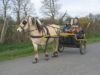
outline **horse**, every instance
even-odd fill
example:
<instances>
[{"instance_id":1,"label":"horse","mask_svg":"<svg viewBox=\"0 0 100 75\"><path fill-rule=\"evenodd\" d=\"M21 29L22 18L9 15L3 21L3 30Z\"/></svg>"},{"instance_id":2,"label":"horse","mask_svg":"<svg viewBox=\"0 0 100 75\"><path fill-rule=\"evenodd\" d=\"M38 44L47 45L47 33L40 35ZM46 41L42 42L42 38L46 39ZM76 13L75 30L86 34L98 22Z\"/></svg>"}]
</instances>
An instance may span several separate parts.
<instances>
[{"instance_id":1,"label":"horse","mask_svg":"<svg viewBox=\"0 0 100 75\"><path fill-rule=\"evenodd\" d=\"M31 16L26 16L28 17L23 18L21 22L20 23L19 27L17 29L18 32L28 32L29 33L29 37L32 42L32 44L34 48L34 60L31 62L36 63L40 62L39 61L39 55L38 50L39 52L38 47L39 45L44 46L45 46L45 51L44 49L45 53L45 59L48 60L49 58L49 57L47 49L48 44L52 42L55 42L55 46L56 44L54 51L53 50L53 55L51 56L56 57L58 57L58 52L59 38L53 37L51 36L54 35L58 36L60 31L60 26L55 24L45 25L41 25L37 19Z\"/></svg>"}]
</instances>

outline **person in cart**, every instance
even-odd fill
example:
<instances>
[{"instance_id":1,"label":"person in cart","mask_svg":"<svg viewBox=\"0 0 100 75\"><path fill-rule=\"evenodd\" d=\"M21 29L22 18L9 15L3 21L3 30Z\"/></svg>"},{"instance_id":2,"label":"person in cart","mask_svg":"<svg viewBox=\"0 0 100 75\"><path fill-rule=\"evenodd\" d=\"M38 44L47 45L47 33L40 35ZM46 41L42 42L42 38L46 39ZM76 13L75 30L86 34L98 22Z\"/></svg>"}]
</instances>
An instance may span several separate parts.
<instances>
[{"instance_id":1,"label":"person in cart","mask_svg":"<svg viewBox=\"0 0 100 75\"><path fill-rule=\"evenodd\" d=\"M71 19L67 19L65 23L66 23L64 27L63 28L62 32L69 32L71 27L70 20Z\"/></svg>"},{"instance_id":2,"label":"person in cart","mask_svg":"<svg viewBox=\"0 0 100 75\"><path fill-rule=\"evenodd\" d=\"M79 32L81 27L80 26L79 19L77 17L73 19L73 23L71 28L72 30L72 32L77 33L75 32Z\"/></svg>"},{"instance_id":3,"label":"person in cart","mask_svg":"<svg viewBox=\"0 0 100 75\"><path fill-rule=\"evenodd\" d=\"M64 27L63 28L62 32L67 33L72 33L71 30L71 19L70 18L66 20L65 23L66 23ZM74 42L72 37L63 37L63 39L65 42L63 43L70 43L71 44L72 43L73 45Z\"/></svg>"},{"instance_id":4,"label":"person in cart","mask_svg":"<svg viewBox=\"0 0 100 75\"><path fill-rule=\"evenodd\" d=\"M74 32L75 33L77 38L79 38L83 35L81 34L84 34L84 31L83 31L81 26L80 25L79 19L77 17L75 18L74 19L74 24L72 26L72 32Z\"/></svg>"}]
</instances>

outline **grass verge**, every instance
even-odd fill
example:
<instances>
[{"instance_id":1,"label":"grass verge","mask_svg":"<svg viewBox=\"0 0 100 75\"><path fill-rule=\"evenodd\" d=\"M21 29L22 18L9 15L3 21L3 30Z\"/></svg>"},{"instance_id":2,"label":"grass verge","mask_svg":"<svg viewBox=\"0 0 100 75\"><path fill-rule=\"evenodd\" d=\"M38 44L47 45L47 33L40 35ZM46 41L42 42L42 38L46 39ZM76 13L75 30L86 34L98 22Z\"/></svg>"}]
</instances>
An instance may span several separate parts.
<instances>
[{"instance_id":1,"label":"grass verge","mask_svg":"<svg viewBox=\"0 0 100 75\"><path fill-rule=\"evenodd\" d=\"M96 37L98 38L93 38L87 39L88 43L88 44L100 42L100 37Z\"/></svg>"},{"instance_id":2,"label":"grass verge","mask_svg":"<svg viewBox=\"0 0 100 75\"><path fill-rule=\"evenodd\" d=\"M14 59L20 57L28 56L33 54L33 47L31 43L17 43L15 44L4 44L0 45L0 61L9 60ZM93 43L100 42L100 37L92 37L87 39L88 43L88 44ZM53 50L52 49L52 45L51 43L48 47L49 51ZM39 47L40 52L43 52L44 50L44 48L40 46Z\"/></svg>"},{"instance_id":3,"label":"grass verge","mask_svg":"<svg viewBox=\"0 0 100 75\"><path fill-rule=\"evenodd\" d=\"M33 54L34 52L34 50L32 49L34 49L31 43L19 43L15 44L4 44L0 45L0 61L9 60L14 59L20 57L28 56ZM44 47L40 46L39 47L39 51L40 53L44 52ZM52 45L49 45L48 48L50 52L52 49Z\"/></svg>"}]
</instances>

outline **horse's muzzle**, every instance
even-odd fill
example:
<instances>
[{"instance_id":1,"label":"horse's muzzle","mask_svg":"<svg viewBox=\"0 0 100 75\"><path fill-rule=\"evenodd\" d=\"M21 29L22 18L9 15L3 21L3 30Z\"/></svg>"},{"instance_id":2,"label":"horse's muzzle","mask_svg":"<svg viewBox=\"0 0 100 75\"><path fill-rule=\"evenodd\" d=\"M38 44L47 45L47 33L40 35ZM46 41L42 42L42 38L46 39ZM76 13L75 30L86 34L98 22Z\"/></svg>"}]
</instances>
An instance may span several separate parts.
<instances>
[{"instance_id":1,"label":"horse's muzzle","mask_svg":"<svg viewBox=\"0 0 100 75\"><path fill-rule=\"evenodd\" d=\"M19 32L22 32L22 29L20 27L16 30Z\"/></svg>"}]
</instances>

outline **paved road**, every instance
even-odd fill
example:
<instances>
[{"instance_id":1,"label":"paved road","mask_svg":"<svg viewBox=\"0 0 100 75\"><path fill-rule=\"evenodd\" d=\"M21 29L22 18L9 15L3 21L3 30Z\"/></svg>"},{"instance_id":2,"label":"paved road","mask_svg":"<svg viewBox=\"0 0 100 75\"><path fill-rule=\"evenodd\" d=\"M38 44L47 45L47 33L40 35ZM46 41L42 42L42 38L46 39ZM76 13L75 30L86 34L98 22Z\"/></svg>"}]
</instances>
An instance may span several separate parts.
<instances>
[{"instance_id":1,"label":"paved road","mask_svg":"<svg viewBox=\"0 0 100 75\"><path fill-rule=\"evenodd\" d=\"M57 58L50 58L50 60L49 61L45 61L43 55L41 55L40 62L38 64L34 64L30 63L32 62L32 56L26 57L21 58L9 61L3 62L0 63L0 75L100 75L100 43L98 43L94 44L88 45L87 50L88 50L87 54L83 55L80 55L78 49L69 49L65 48L67 49L63 52L65 53L59 54L61 55Z\"/></svg>"}]
</instances>

